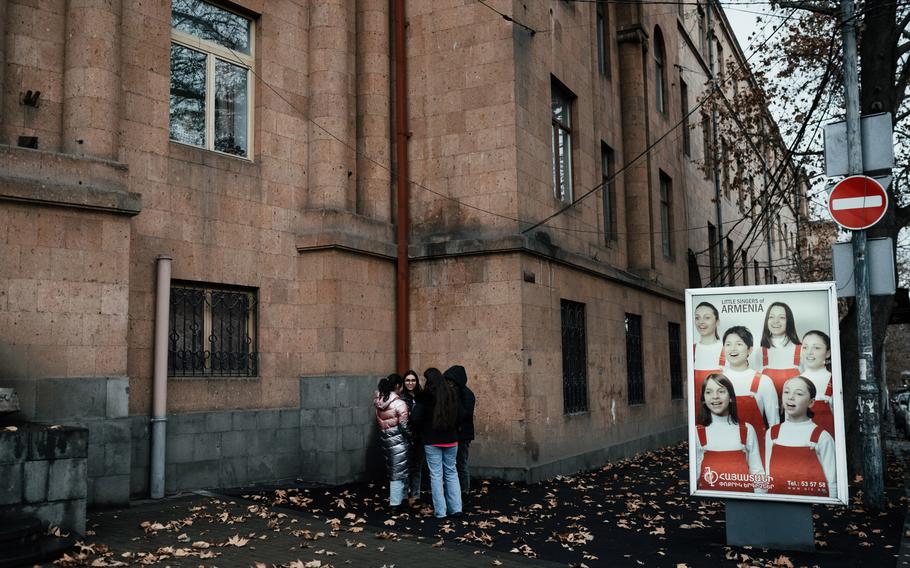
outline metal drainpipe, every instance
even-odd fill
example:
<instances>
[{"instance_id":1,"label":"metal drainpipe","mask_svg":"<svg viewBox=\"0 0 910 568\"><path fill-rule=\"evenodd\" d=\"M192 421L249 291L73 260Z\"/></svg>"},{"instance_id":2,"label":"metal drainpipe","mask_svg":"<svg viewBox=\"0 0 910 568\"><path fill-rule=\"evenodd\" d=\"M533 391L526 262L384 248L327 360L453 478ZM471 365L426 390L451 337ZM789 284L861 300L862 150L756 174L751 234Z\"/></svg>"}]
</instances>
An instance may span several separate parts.
<instances>
[{"instance_id":1,"label":"metal drainpipe","mask_svg":"<svg viewBox=\"0 0 910 568\"><path fill-rule=\"evenodd\" d=\"M707 41L710 76L711 94L711 115L712 143L713 147L711 155L715 194L715 211L717 227L718 275L718 282L711 280L711 286L723 286L725 281L725 269L724 246L726 234L723 227L721 176L720 165L717 150L719 145L718 120L716 99L717 79L718 72L721 71L722 62L718 62L718 69L715 69L714 51L714 32L712 15L713 11L713 2L710 0L706 3L708 36ZM713 247L713 242L708 245Z\"/></svg>"},{"instance_id":2,"label":"metal drainpipe","mask_svg":"<svg viewBox=\"0 0 910 568\"><path fill-rule=\"evenodd\" d=\"M406 41L405 0L395 0L393 10L395 42L394 49L394 85L396 128L396 189L397 209L396 222L397 244L396 303L396 364L399 372L404 373L409 367L409 276L408 239L409 234L408 167L407 145L408 139L406 65Z\"/></svg>"},{"instance_id":3,"label":"metal drainpipe","mask_svg":"<svg viewBox=\"0 0 910 568\"><path fill-rule=\"evenodd\" d=\"M157 258L156 310L154 346L153 389L153 409L151 421L151 441L150 495L154 500L164 497L165 485L166 412L167 384L167 348L169 320L169 302L172 258L162 255Z\"/></svg>"}]
</instances>

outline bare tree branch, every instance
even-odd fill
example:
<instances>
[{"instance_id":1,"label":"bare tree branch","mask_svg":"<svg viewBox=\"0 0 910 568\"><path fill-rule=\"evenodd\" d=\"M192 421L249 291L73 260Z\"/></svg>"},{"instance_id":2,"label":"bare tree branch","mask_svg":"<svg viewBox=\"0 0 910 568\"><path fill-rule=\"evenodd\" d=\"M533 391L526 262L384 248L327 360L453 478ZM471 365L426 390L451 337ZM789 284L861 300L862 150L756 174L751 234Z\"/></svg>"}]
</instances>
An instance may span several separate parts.
<instances>
[{"instance_id":1,"label":"bare tree branch","mask_svg":"<svg viewBox=\"0 0 910 568\"><path fill-rule=\"evenodd\" d=\"M901 67L895 85L896 98L894 106L896 109L901 107L904 101L906 94L906 90L908 83L910 80L910 61L905 61Z\"/></svg>"},{"instance_id":2,"label":"bare tree branch","mask_svg":"<svg viewBox=\"0 0 910 568\"><path fill-rule=\"evenodd\" d=\"M779 0L779 1L773 3L782 8L790 8L809 11L815 13L825 15L832 16L837 14L837 9L829 5L820 2L800 1Z\"/></svg>"},{"instance_id":3,"label":"bare tree branch","mask_svg":"<svg viewBox=\"0 0 910 568\"><path fill-rule=\"evenodd\" d=\"M902 36L906 37L908 36L907 27L910 23L910 12L906 13L897 25L897 29L902 31Z\"/></svg>"},{"instance_id":4,"label":"bare tree branch","mask_svg":"<svg viewBox=\"0 0 910 568\"><path fill-rule=\"evenodd\" d=\"M910 51L910 41L905 43L897 46L896 53L897 57L900 57L907 52Z\"/></svg>"}]
</instances>

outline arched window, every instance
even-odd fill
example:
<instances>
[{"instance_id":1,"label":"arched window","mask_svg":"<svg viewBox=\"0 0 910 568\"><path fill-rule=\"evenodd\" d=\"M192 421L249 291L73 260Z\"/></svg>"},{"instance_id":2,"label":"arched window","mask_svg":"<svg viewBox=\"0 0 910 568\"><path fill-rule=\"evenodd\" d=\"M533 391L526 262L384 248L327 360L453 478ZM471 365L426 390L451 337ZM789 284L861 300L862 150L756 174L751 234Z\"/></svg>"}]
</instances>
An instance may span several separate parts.
<instances>
[{"instance_id":1,"label":"arched window","mask_svg":"<svg viewBox=\"0 0 910 568\"><path fill-rule=\"evenodd\" d=\"M666 113L667 107L666 95L667 91L666 72L666 51L663 36L659 27L655 27L654 36L655 85L655 98L657 110L662 113Z\"/></svg>"}]
</instances>

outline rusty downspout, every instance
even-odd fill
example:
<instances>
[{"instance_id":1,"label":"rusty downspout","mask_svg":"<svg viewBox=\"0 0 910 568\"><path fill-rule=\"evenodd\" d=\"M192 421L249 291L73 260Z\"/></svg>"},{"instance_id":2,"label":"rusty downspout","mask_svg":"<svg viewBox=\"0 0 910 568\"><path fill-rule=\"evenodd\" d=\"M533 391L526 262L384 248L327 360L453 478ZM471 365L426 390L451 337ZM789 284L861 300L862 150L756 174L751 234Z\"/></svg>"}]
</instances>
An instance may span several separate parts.
<instances>
[{"instance_id":1,"label":"rusty downspout","mask_svg":"<svg viewBox=\"0 0 910 568\"><path fill-rule=\"evenodd\" d=\"M404 373L409 367L409 277L408 238L409 234L408 163L407 147L408 137L407 105L406 62L405 37L406 39L405 0L394 0L393 14L394 24L394 83L396 135L396 166L395 170L397 210L396 221L397 244L396 305L396 365L399 372Z\"/></svg>"}]
</instances>

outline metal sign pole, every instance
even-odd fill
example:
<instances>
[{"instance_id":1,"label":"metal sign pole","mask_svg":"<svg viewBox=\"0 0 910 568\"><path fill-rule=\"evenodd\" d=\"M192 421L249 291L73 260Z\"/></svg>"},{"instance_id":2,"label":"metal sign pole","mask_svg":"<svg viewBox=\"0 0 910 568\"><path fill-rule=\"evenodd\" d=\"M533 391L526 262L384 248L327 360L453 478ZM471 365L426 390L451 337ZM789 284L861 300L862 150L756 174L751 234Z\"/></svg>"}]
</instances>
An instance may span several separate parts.
<instances>
[{"instance_id":1,"label":"metal sign pole","mask_svg":"<svg viewBox=\"0 0 910 568\"><path fill-rule=\"evenodd\" d=\"M859 399L860 425L863 438L863 484L865 504L880 509L883 505L883 480L878 401L878 386L875 379L871 324L871 310L866 259L866 230L856 230L852 236L856 290L857 329L859 354ZM845 93L848 163L850 175L863 174L862 144L860 123L855 20L853 0L841 0L843 52L843 66Z\"/></svg>"}]
</instances>

